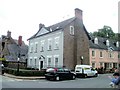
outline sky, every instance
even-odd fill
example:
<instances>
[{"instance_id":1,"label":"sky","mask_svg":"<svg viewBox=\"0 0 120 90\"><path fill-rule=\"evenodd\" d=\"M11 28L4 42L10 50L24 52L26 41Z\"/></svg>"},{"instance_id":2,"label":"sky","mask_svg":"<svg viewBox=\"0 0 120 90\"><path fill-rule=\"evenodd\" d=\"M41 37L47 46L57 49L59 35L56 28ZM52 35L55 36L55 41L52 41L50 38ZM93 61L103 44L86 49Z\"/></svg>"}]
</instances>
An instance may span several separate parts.
<instances>
[{"instance_id":1,"label":"sky","mask_svg":"<svg viewBox=\"0 0 120 90\"><path fill-rule=\"evenodd\" d=\"M97 31L105 25L109 26L112 28L113 32L118 33L118 4L119 0L0 0L0 36L3 35L7 35L7 30L11 31L11 34L12 38L17 39L21 35L23 40L27 45L28 43L27 39L29 38L37 32L39 28L39 24L41 23L45 25L46 27L51 25L62 21L75 16L74 13L74 9L77 8L81 9L83 12L83 22L88 32L92 32Z\"/></svg>"}]
</instances>

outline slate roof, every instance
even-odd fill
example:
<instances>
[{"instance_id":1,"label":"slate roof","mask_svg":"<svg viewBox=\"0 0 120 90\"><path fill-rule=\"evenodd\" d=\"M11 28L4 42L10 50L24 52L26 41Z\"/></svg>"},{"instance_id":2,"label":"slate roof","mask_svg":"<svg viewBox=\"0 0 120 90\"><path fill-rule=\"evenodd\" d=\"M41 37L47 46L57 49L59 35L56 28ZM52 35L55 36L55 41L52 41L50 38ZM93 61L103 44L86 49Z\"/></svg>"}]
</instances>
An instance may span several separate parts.
<instances>
[{"instance_id":1,"label":"slate roof","mask_svg":"<svg viewBox=\"0 0 120 90\"><path fill-rule=\"evenodd\" d=\"M27 58L28 46L26 45L20 46L17 44L10 44L6 47L8 47L9 54L10 55L6 56L7 60L11 60L10 61L14 60L15 62L16 58L18 58L18 56L19 52L22 58L23 55L26 59Z\"/></svg>"},{"instance_id":2,"label":"slate roof","mask_svg":"<svg viewBox=\"0 0 120 90\"><path fill-rule=\"evenodd\" d=\"M50 26L46 28L49 30L50 30L50 28L54 31L62 28L63 29L69 24L77 18L74 17L69 19L68 19L58 23Z\"/></svg>"},{"instance_id":3,"label":"slate roof","mask_svg":"<svg viewBox=\"0 0 120 90\"><path fill-rule=\"evenodd\" d=\"M0 52L3 52L4 55L4 50L4 49L7 49L7 51L5 51L5 52L9 54L5 55L6 60L11 61L12 61L15 60L13 61L18 60L16 58L18 57L18 53L20 53L21 56L24 56L24 58L27 58L28 46L26 45L25 44L22 40L22 44L23 42L22 46L19 46L18 44L18 40L11 39L13 38L11 37L8 38L7 36L5 36L1 39L3 40L0 40L0 44L1 43L3 42L8 43L6 47L7 48L4 48L3 51Z\"/></svg>"},{"instance_id":4,"label":"slate roof","mask_svg":"<svg viewBox=\"0 0 120 90\"><path fill-rule=\"evenodd\" d=\"M72 22L78 18L75 17L71 17L73 18L70 18L61 22L57 23L47 27L43 27L49 31L50 32L37 36L36 37L37 33L41 30L41 27L38 31L38 32L28 39L28 40L38 37L51 33L58 30L62 30L68 25ZM83 30L84 28L86 35L87 33L88 38L90 38L86 29L82 22L81 21L79 22L81 27L83 27ZM52 32L50 31L52 28ZM82 23L82 24L81 25L81 23Z\"/></svg>"},{"instance_id":5,"label":"slate roof","mask_svg":"<svg viewBox=\"0 0 120 90\"><path fill-rule=\"evenodd\" d=\"M52 32L59 30L64 29L66 25L67 25L76 19L75 17L68 19L63 21L50 26L46 27L43 27L50 32L48 32L48 33L40 35L41 36L44 35L51 33L50 29L52 29ZM41 27L38 31L38 32L28 39L28 40L38 37L40 37L35 35L37 35L37 34L41 29Z\"/></svg>"},{"instance_id":6,"label":"slate roof","mask_svg":"<svg viewBox=\"0 0 120 90\"><path fill-rule=\"evenodd\" d=\"M98 39L98 44L95 44L94 41L95 37L91 37L91 40L89 42L90 48L100 49L109 50L107 49L111 47L112 47L114 51L120 51L120 41L119 43L119 47L116 47L116 42L118 41L110 39L101 37L97 37ZM106 40L109 40L110 45L109 46L109 47L106 45Z\"/></svg>"}]
</instances>

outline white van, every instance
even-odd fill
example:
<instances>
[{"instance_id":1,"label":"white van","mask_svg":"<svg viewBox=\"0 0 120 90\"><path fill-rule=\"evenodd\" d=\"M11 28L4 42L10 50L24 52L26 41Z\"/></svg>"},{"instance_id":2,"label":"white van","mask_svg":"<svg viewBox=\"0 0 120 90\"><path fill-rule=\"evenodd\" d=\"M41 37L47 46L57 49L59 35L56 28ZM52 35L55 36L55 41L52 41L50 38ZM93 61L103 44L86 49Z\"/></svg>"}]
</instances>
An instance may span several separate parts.
<instances>
[{"instance_id":1,"label":"white van","mask_svg":"<svg viewBox=\"0 0 120 90\"><path fill-rule=\"evenodd\" d=\"M98 76L98 72L93 68L91 67L93 66L87 65L76 65L75 69L75 73L77 77L85 76L83 77L93 76L97 77Z\"/></svg>"}]
</instances>

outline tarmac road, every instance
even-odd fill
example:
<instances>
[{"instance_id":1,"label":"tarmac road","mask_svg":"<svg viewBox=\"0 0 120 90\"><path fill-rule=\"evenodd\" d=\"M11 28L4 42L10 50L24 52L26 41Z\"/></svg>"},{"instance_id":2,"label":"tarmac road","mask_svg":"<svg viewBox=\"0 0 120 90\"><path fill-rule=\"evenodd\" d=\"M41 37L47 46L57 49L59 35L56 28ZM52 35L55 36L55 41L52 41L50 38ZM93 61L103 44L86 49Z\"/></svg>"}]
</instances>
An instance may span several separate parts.
<instances>
[{"instance_id":1,"label":"tarmac road","mask_svg":"<svg viewBox=\"0 0 120 90\"><path fill-rule=\"evenodd\" d=\"M2 76L2 88L110 88L109 83L110 83L110 79L107 77L113 75L111 74L101 74L97 77L87 78L76 78L76 80L72 80L58 81L47 81L46 79L36 80L25 80L21 79L11 78L4 76Z\"/></svg>"}]
</instances>

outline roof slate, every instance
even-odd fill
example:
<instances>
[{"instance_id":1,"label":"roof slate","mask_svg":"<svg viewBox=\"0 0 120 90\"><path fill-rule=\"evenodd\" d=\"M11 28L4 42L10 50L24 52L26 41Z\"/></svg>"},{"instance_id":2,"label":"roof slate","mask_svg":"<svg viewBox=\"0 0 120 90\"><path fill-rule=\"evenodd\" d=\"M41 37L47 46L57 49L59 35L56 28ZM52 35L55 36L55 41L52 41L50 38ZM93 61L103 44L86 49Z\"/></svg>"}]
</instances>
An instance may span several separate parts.
<instances>
[{"instance_id":1,"label":"roof slate","mask_svg":"<svg viewBox=\"0 0 120 90\"><path fill-rule=\"evenodd\" d=\"M43 27L49 31L49 33L43 34L44 35L51 33L58 30L62 30L69 24L77 18L73 17L71 18L58 23L52 25L47 27ZM38 32L28 39L29 40L35 38L40 36L35 36L37 35L37 34L41 29L41 27L38 31ZM52 29L52 32L49 30ZM40 37L41 36L42 36L41 34Z\"/></svg>"},{"instance_id":2,"label":"roof slate","mask_svg":"<svg viewBox=\"0 0 120 90\"><path fill-rule=\"evenodd\" d=\"M98 44L95 44L94 42L94 38L96 37L90 37L92 38L89 42L90 48L101 49L109 50L107 49L111 47L116 51L120 51L120 47L116 47L115 43L117 42L117 41L106 38L101 37L97 37L98 39ZM105 44L106 40L109 40L110 45L109 46L109 47ZM120 41L119 44L120 46Z\"/></svg>"}]
</instances>

